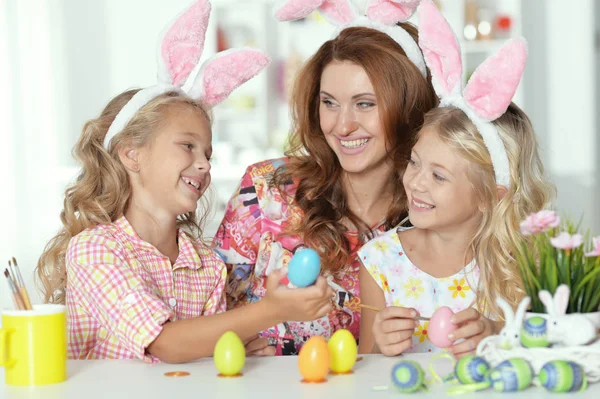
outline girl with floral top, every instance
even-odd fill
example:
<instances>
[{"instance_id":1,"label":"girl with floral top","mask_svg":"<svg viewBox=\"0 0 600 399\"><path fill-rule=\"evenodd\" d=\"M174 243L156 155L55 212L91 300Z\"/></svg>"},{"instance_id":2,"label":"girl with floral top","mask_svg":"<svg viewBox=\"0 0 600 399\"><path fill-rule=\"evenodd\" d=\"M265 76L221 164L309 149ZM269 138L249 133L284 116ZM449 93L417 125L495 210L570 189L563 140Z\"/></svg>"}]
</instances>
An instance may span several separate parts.
<instances>
[{"instance_id":1,"label":"girl with floral top","mask_svg":"<svg viewBox=\"0 0 600 399\"><path fill-rule=\"evenodd\" d=\"M439 351L428 339L429 322L414 320L418 314L429 318L440 306L448 306L456 313L452 321L459 326L448 338L454 343L448 350L458 357L471 352L484 337L498 332L503 323L491 321L500 316L495 298L503 297L515 307L524 294L514 256L520 245L519 224L527 215L548 205L553 188L546 178L538 152L535 134L527 115L511 102L523 70L526 56L524 42L518 40L507 45L475 71L462 98L460 52L447 23L433 4L428 0L419 7L420 35L419 42L431 71L433 83L443 104L427 113L402 180L408 199L411 228L395 228L368 243L359 250L361 299L365 303L384 310L365 313L361 319L360 352L379 352L391 356L406 352ZM468 96L476 91L478 96Z\"/></svg>"},{"instance_id":2,"label":"girl with floral top","mask_svg":"<svg viewBox=\"0 0 600 399\"><path fill-rule=\"evenodd\" d=\"M291 99L293 130L286 158L265 161L248 167L237 190L230 200L215 239L216 249L222 256L229 271L228 308L236 308L253 303L268 295L267 282L270 273L284 267L298 249L306 246L317 250L321 256L322 274L334 291L333 308L326 316L307 322L289 319L261 332L281 355L297 354L306 340L317 335L327 338L338 329L348 329L358 340L360 320L357 250L369 239L398 224L406 215L404 190L400 182L408 155L409 145L425 113L435 105L435 97L424 68L420 69L396 40L382 31L364 27L344 28L334 39L324 43L299 72ZM402 23L389 30L403 30L416 46L417 31L411 24Z\"/></svg>"},{"instance_id":3,"label":"girl with floral top","mask_svg":"<svg viewBox=\"0 0 600 399\"><path fill-rule=\"evenodd\" d=\"M230 50L207 62L187 93L181 87L199 60L210 7L207 1L197 0L165 31L159 46L159 81L157 85L124 92L109 102L99 117L87 122L74 152L83 167L75 183L67 189L61 219L64 227L49 243L39 261L38 272L47 302L66 303L68 319L68 356L77 359L142 359L148 362L184 362L211 355L220 336L228 330L234 331L245 342L248 354L274 354L265 339L257 338L258 331L285 320L313 320L328 313L333 292L322 277L311 287L291 291L280 283L285 271L274 272L268 282L269 294L248 308L225 312L226 267L221 258L202 242L198 204L211 180L212 133L207 109L227 97L228 93L268 65L268 58L257 50ZM226 79L224 87L214 83Z\"/></svg>"}]
</instances>

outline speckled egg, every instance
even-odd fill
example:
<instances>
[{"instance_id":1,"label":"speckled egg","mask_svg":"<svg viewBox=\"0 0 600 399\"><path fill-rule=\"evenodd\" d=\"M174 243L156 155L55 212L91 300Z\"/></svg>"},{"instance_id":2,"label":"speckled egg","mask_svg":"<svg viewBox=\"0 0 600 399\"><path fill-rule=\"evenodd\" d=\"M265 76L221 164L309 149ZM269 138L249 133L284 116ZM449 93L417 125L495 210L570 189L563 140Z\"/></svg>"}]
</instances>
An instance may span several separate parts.
<instances>
[{"instance_id":1,"label":"speckled egg","mask_svg":"<svg viewBox=\"0 0 600 399\"><path fill-rule=\"evenodd\" d=\"M396 388L402 393L412 393L417 391L424 386L424 373L419 363L409 360L398 362L392 369L392 380Z\"/></svg>"},{"instance_id":2,"label":"speckled egg","mask_svg":"<svg viewBox=\"0 0 600 399\"><path fill-rule=\"evenodd\" d=\"M462 384L472 384L482 382L486 379L490 369L489 363L481 357L474 355L467 355L458 360L455 366L455 375L457 380Z\"/></svg>"},{"instance_id":3,"label":"speckled egg","mask_svg":"<svg viewBox=\"0 0 600 399\"><path fill-rule=\"evenodd\" d=\"M502 392L513 392L520 391L528 387L532 382L533 376L534 374L531 365L525 360L521 358L512 358L502 362L492 369L488 377L491 386L495 391Z\"/></svg>"},{"instance_id":4,"label":"speckled egg","mask_svg":"<svg viewBox=\"0 0 600 399\"><path fill-rule=\"evenodd\" d=\"M300 373L304 379L304 382L323 382L329 371L330 361L330 356L327 342L322 336L313 336L307 340L302 347L298 356L298 367Z\"/></svg>"},{"instance_id":5,"label":"speckled egg","mask_svg":"<svg viewBox=\"0 0 600 399\"><path fill-rule=\"evenodd\" d=\"M290 282L297 287L306 287L314 284L320 274L321 266L320 258L318 254L314 249L306 248L295 253L288 265L288 272L287 276Z\"/></svg>"},{"instance_id":6,"label":"speckled egg","mask_svg":"<svg viewBox=\"0 0 600 399\"><path fill-rule=\"evenodd\" d=\"M547 347L550 345L547 334L547 320L540 316L532 316L524 322L521 330L520 339L523 346L528 348L541 347Z\"/></svg>"},{"instance_id":7,"label":"speckled egg","mask_svg":"<svg viewBox=\"0 0 600 399\"><path fill-rule=\"evenodd\" d=\"M545 388L549 391L558 393L569 392L575 392L586 389L587 385L587 380L585 372L579 364L573 362L561 360L554 360L545 364L540 371L539 376L540 381Z\"/></svg>"},{"instance_id":8,"label":"speckled egg","mask_svg":"<svg viewBox=\"0 0 600 399\"><path fill-rule=\"evenodd\" d=\"M356 361L358 348L357 345L356 340L352 334L346 329L340 329L333 334L329 340L328 345L330 356L330 369L335 373L347 373L351 371Z\"/></svg>"}]
</instances>

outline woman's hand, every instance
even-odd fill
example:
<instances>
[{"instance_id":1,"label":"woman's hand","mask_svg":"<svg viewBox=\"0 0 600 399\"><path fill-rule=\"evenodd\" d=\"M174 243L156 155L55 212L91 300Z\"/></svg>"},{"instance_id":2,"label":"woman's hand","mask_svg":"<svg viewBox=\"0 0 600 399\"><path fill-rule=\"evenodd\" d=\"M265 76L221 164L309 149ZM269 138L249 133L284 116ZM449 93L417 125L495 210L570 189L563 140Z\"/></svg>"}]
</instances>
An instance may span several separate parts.
<instances>
[{"instance_id":1,"label":"woman's hand","mask_svg":"<svg viewBox=\"0 0 600 399\"><path fill-rule=\"evenodd\" d=\"M475 308L469 308L455 314L451 320L452 323L460 326L449 335L449 339L455 343L448 349L455 357L459 358L475 351L479 343L486 337L497 333L499 329L499 323L493 321L483 316ZM455 341L464 340L458 343L455 342Z\"/></svg>"},{"instance_id":2,"label":"woman's hand","mask_svg":"<svg viewBox=\"0 0 600 399\"><path fill-rule=\"evenodd\" d=\"M280 283L287 273L287 267L274 270L268 276L266 294L263 300L274 313L280 322L287 321L312 321L324 316L332 310L332 298L335 294L333 290L327 283L326 279L320 275L313 285L303 288L290 288Z\"/></svg>"},{"instance_id":3,"label":"woman's hand","mask_svg":"<svg viewBox=\"0 0 600 399\"><path fill-rule=\"evenodd\" d=\"M258 335L254 335L244 342L245 347L247 356L274 356L276 352L276 348L268 345L268 340L264 337L259 337Z\"/></svg>"},{"instance_id":4,"label":"woman's hand","mask_svg":"<svg viewBox=\"0 0 600 399\"><path fill-rule=\"evenodd\" d=\"M414 309L401 307L391 306L385 308L378 312L375 318L373 326L373 336L379 352L387 356L396 356L402 353L411 347L413 334L418 322L413 319L419 313Z\"/></svg>"}]
</instances>

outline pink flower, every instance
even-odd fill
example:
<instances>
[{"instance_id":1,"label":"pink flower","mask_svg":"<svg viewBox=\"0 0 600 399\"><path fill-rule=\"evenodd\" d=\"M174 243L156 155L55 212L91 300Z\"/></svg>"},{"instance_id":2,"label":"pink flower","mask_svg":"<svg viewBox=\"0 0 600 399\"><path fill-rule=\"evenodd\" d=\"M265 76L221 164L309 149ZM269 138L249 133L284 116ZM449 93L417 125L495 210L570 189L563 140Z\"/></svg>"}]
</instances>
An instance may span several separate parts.
<instances>
[{"instance_id":1,"label":"pink flower","mask_svg":"<svg viewBox=\"0 0 600 399\"><path fill-rule=\"evenodd\" d=\"M539 233L548 231L551 228L557 227L560 223L560 217L556 215L555 211L542 210L536 213L531 214L522 222L520 224L521 233L525 235L534 235Z\"/></svg>"},{"instance_id":2,"label":"pink flower","mask_svg":"<svg viewBox=\"0 0 600 399\"><path fill-rule=\"evenodd\" d=\"M568 250L581 246L583 242L583 237L581 234L577 234L571 235L566 232L562 232L556 237L550 239L551 243L554 247L559 249Z\"/></svg>"},{"instance_id":3,"label":"pink flower","mask_svg":"<svg viewBox=\"0 0 600 399\"><path fill-rule=\"evenodd\" d=\"M593 238L594 248L591 252L586 253L585 256L588 257L600 256L600 235L599 237L595 237Z\"/></svg>"}]
</instances>

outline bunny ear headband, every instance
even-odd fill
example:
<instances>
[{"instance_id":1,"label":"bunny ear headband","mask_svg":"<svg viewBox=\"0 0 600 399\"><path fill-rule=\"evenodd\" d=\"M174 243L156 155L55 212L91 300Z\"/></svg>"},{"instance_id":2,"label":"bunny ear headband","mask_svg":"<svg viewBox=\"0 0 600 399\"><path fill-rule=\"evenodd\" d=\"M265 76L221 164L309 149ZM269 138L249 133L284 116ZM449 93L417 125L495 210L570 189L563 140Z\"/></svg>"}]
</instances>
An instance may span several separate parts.
<instances>
[{"instance_id":1,"label":"bunny ear headband","mask_svg":"<svg viewBox=\"0 0 600 399\"><path fill-rule=\"evenodd\" d=\"M317 9L330 23L338 27L333 37L337 37L344 28L361 26L382 31L394 39L402 48L408 57L417 67L422 75L426 78L427 74L425 62L422 54L417 44L407 31L406 31L395 23L407 21L414 13L421 0L369 0L365 16L360 15L356 7L348 0L279 0L279 4L275 8L275 18L280 21L286 21L302 19Z\"/></svg>"},{"instance_id":2,"label":"bunny ear headband","mask_svg":"<svg viewBox=\"0 0 600 399\"><path fill-rule=\"evenodd\" d=\"M505 113L515 93L524 70L527 56L527 45L523 38L513 39L508 42L494 55L486 60L474 71L464 91L462 85L462 64L460 48L457 39L445 18L441 14L431 0L424 0L418 9L419 27L419 43L432 76L432 83L441 101L440 107L454 106L462 110L478 129L490 154L495 173L496 183L507 188L510 186L510 172L508 159L504 145L495 126L491 122Z\"/></svg>"},{"instance_id":3,"label":"bunny ear headband","mask_svg":"<svg viewBox=\"0 0 600 399\"><path fill-rule=\"evenodd\" d=\"M157 48L157 84L143 89L136 93L118 114L109 129L104 140L104 147L108 149L112 138L123 129L135 114L151 100L164 93L172 91L183 93L182 86L198 63L204 48L205 35L208 24L211 7L209 0L198 0L177 16L161 33ZM271 60L263 53L251 47L241 49L231 49L218 53L205 61L187 93L190 97L201 100L205 104L211 107L223 101L235 89L256 75L268 65Z\"/></svg>"}]
</instances>

